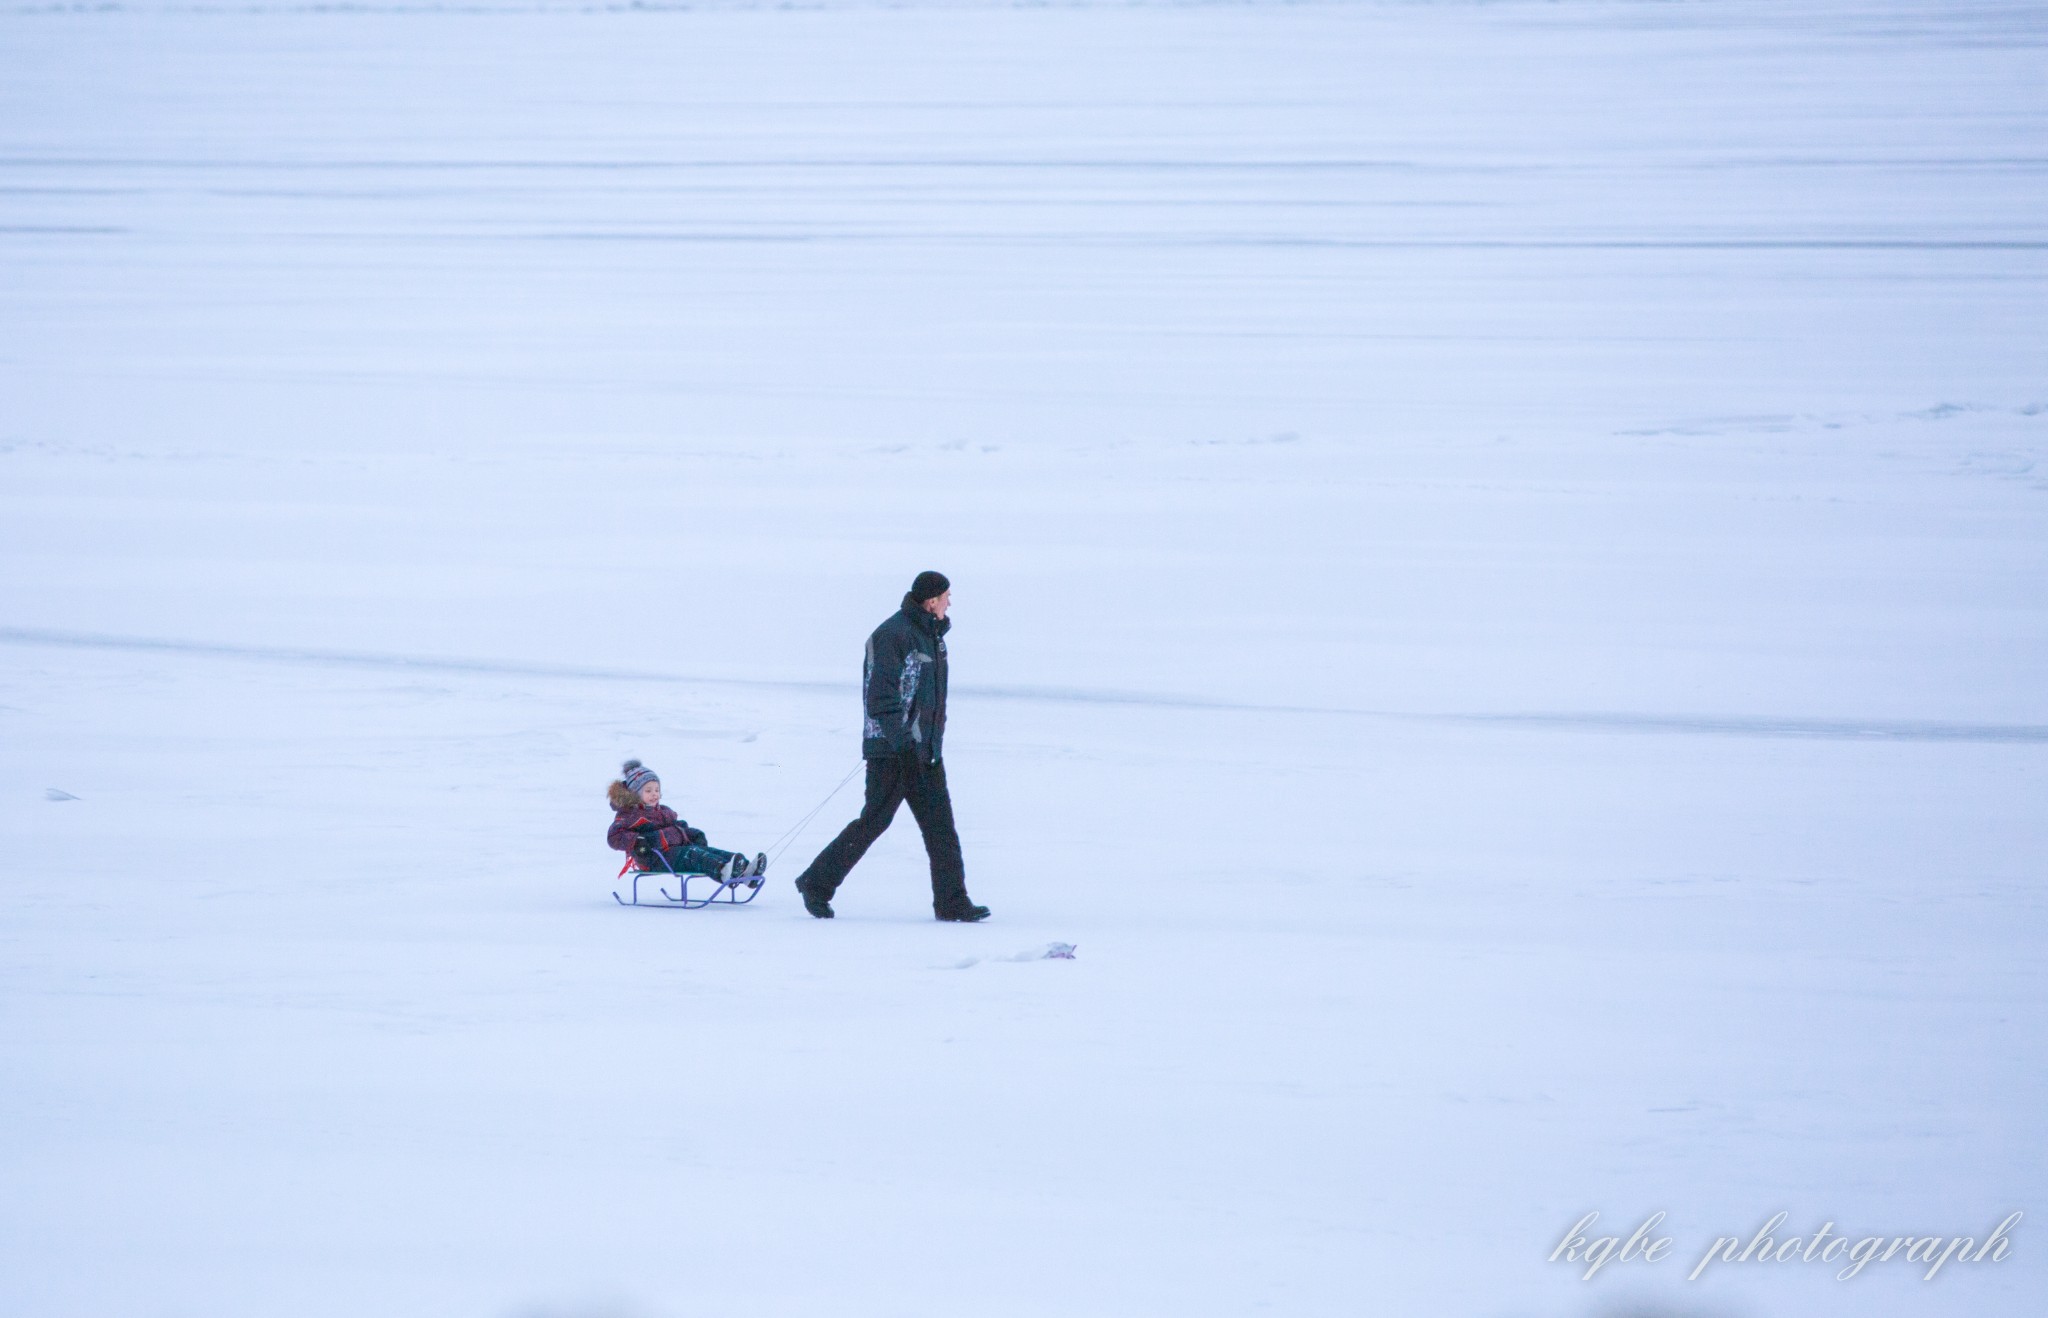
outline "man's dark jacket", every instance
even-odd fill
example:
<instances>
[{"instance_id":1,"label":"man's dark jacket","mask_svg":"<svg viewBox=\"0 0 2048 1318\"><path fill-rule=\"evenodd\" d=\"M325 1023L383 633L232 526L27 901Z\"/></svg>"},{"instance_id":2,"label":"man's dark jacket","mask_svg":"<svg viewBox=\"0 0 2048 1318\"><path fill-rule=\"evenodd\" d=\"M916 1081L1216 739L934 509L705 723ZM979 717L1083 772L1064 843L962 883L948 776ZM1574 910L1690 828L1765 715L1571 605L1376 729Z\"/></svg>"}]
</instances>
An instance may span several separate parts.
<instances>
[{"instance_id":1,"label":"man's dark jacket","mask_svg":"<svg viewBox=\"0 0 2048 1318\"><path fill-rule=\"evenodd\" d=\"M875 629L867 641L865 654L863 756L870 760L914 752L920 763L939 761L946 717L947 661L944 638L951 621L934 617L907 597L901 609Z\"/></svg>"}]
</instances>

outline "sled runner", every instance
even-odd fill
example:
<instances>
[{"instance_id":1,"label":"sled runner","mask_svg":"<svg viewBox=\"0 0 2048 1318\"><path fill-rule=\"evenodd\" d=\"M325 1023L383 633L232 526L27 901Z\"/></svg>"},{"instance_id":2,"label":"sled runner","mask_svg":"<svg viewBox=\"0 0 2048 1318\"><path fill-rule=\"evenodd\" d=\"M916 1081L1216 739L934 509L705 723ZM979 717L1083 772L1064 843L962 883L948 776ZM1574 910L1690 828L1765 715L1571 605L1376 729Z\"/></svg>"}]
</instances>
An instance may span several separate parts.
<instances>
[{"instance_id":1,"label":"sled runner","mask_svg":"<svg viewBox=\"0 0 2048 1318\"><path fill-rule=\"evenodd\" d=\"M652 855L659 868L650 867L629 854L617 877L632 873L631 900L624 899L614 890L612 894L619 905L658 908L698 909L716 903L738 906L750 903L761 892L763 880L757 876L738 877L723 881L711 874L678 872L668 865L666 858L657 851ZM641 880L649 875L676 879L679 891L672 895L664 883L656 888L661 900L642 900L639 890ZM693 879L700 884L698 896L692 897L690 885ZM702 885L709 885L707 893Z\"/></svg>"}]
</instances>

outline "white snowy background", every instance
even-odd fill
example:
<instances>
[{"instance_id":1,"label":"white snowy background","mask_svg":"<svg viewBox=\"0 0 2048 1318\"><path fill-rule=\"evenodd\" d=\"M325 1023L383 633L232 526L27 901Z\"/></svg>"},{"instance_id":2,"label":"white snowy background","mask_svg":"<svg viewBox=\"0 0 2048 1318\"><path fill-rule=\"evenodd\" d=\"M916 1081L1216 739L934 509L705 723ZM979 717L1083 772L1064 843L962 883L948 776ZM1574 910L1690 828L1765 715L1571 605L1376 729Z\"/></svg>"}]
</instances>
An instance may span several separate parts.
<instances>
[{"instance_id":1,"label":"white snowy background","mask_svg":"<svg viewBox=\"0 0 2048 1318\"><path fill-rule=\"evenodd\" d=\"M2034 1315L2048 1282L2031 1216L2005 1262L1964 1267L1733 1265L1684 1281L1707 1244L1788 1211L1787 1233L1975 1235L2048 1199L2048 28L2042 4L1795 0L1093 5L68 5L11 2L0 31L0 1312L56 1316L1232 1316L1857 1318ZM860 642L923 567L956 581L950 768L981 927L938 926L907 813L816 923L786 883L856 807L850 787L782 857L756 907L688 914L615 907L603 785L632 754L716 843L764 847L856 764ZM1581 1280L1547 1254L1589 1210L1621 1232L1662 1209L1674 1257ZM1074 962L1004 960L1056 939L1079 944Z\"/></svg>"}]
</instances>

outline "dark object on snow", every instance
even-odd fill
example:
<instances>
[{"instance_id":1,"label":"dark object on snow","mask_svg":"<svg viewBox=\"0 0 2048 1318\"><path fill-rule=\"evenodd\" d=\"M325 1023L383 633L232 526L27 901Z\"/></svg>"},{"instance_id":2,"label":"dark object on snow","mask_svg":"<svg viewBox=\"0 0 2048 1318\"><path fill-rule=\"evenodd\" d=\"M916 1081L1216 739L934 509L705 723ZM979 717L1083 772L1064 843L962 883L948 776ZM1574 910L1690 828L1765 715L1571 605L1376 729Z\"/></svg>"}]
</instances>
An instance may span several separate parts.
<instances>
[{"instance_id":1,"label":"dark object on snow","mask_svg":"<svg viewBox=\"0 0 2048 1318\"><path fill-rule=\"evenodd\" d=\"M864 698L863 757L871 760L913 753L928 764L939 760L946 718L947 652L944 640L951 620L937 618L907 598L903 607L874 630L866 644L863 679Z\"/></svg>"},{"instance_id":2,"label":"dark object on snow","mask_svg":"<svg viewBox=\"0 0 2048 1318\"><path fill-rule=\"evenodd\" d=\"M827 898L819 895L812 889L807 887L803 879L799 878L795 885L807 912L815 918L824 919L835 919L835 913Z\"/></svg>"},{"instance_id":3,"label":"dark object on snow","mask_svg":"<svg viewBox=\"0 0 2048 1318\"><path fill-rule=\"evenodd\" d=\"M977 922L988 918L991 913L988 907L970 904L955 910L936 913L935 918L943 922Z\"/></svg>"}]
</instances>

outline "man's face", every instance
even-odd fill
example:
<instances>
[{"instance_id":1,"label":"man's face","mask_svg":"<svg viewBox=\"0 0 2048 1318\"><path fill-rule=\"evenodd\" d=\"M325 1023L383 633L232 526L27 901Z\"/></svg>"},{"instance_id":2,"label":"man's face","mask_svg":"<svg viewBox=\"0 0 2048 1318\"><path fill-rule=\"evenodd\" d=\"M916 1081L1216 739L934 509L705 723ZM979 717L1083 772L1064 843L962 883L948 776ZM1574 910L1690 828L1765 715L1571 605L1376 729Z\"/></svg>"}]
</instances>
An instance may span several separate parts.
<instances>
[{"instance_id":1,"label":"man's face","mask_svg":"<svg viewBox=\"0 0 2048 1318\"><path fill-rule=\"evenodd\" d=\"M933 616L939 619L945 619L950 605L950 587L938 596L925 601L923 605L924 609Z\"/></svg>"},{"instance_id":2,"label":"man's face","mask_svg":"<svg viewBox=\"0 0 2048 1318\"><path fill-rule=\"evenodd\" d=\"M654 780L643 785L639 792L639 797L645 805L651 807L659 804L661 797L661 786L659 780Z\"/></svg>"}]
</instances>

